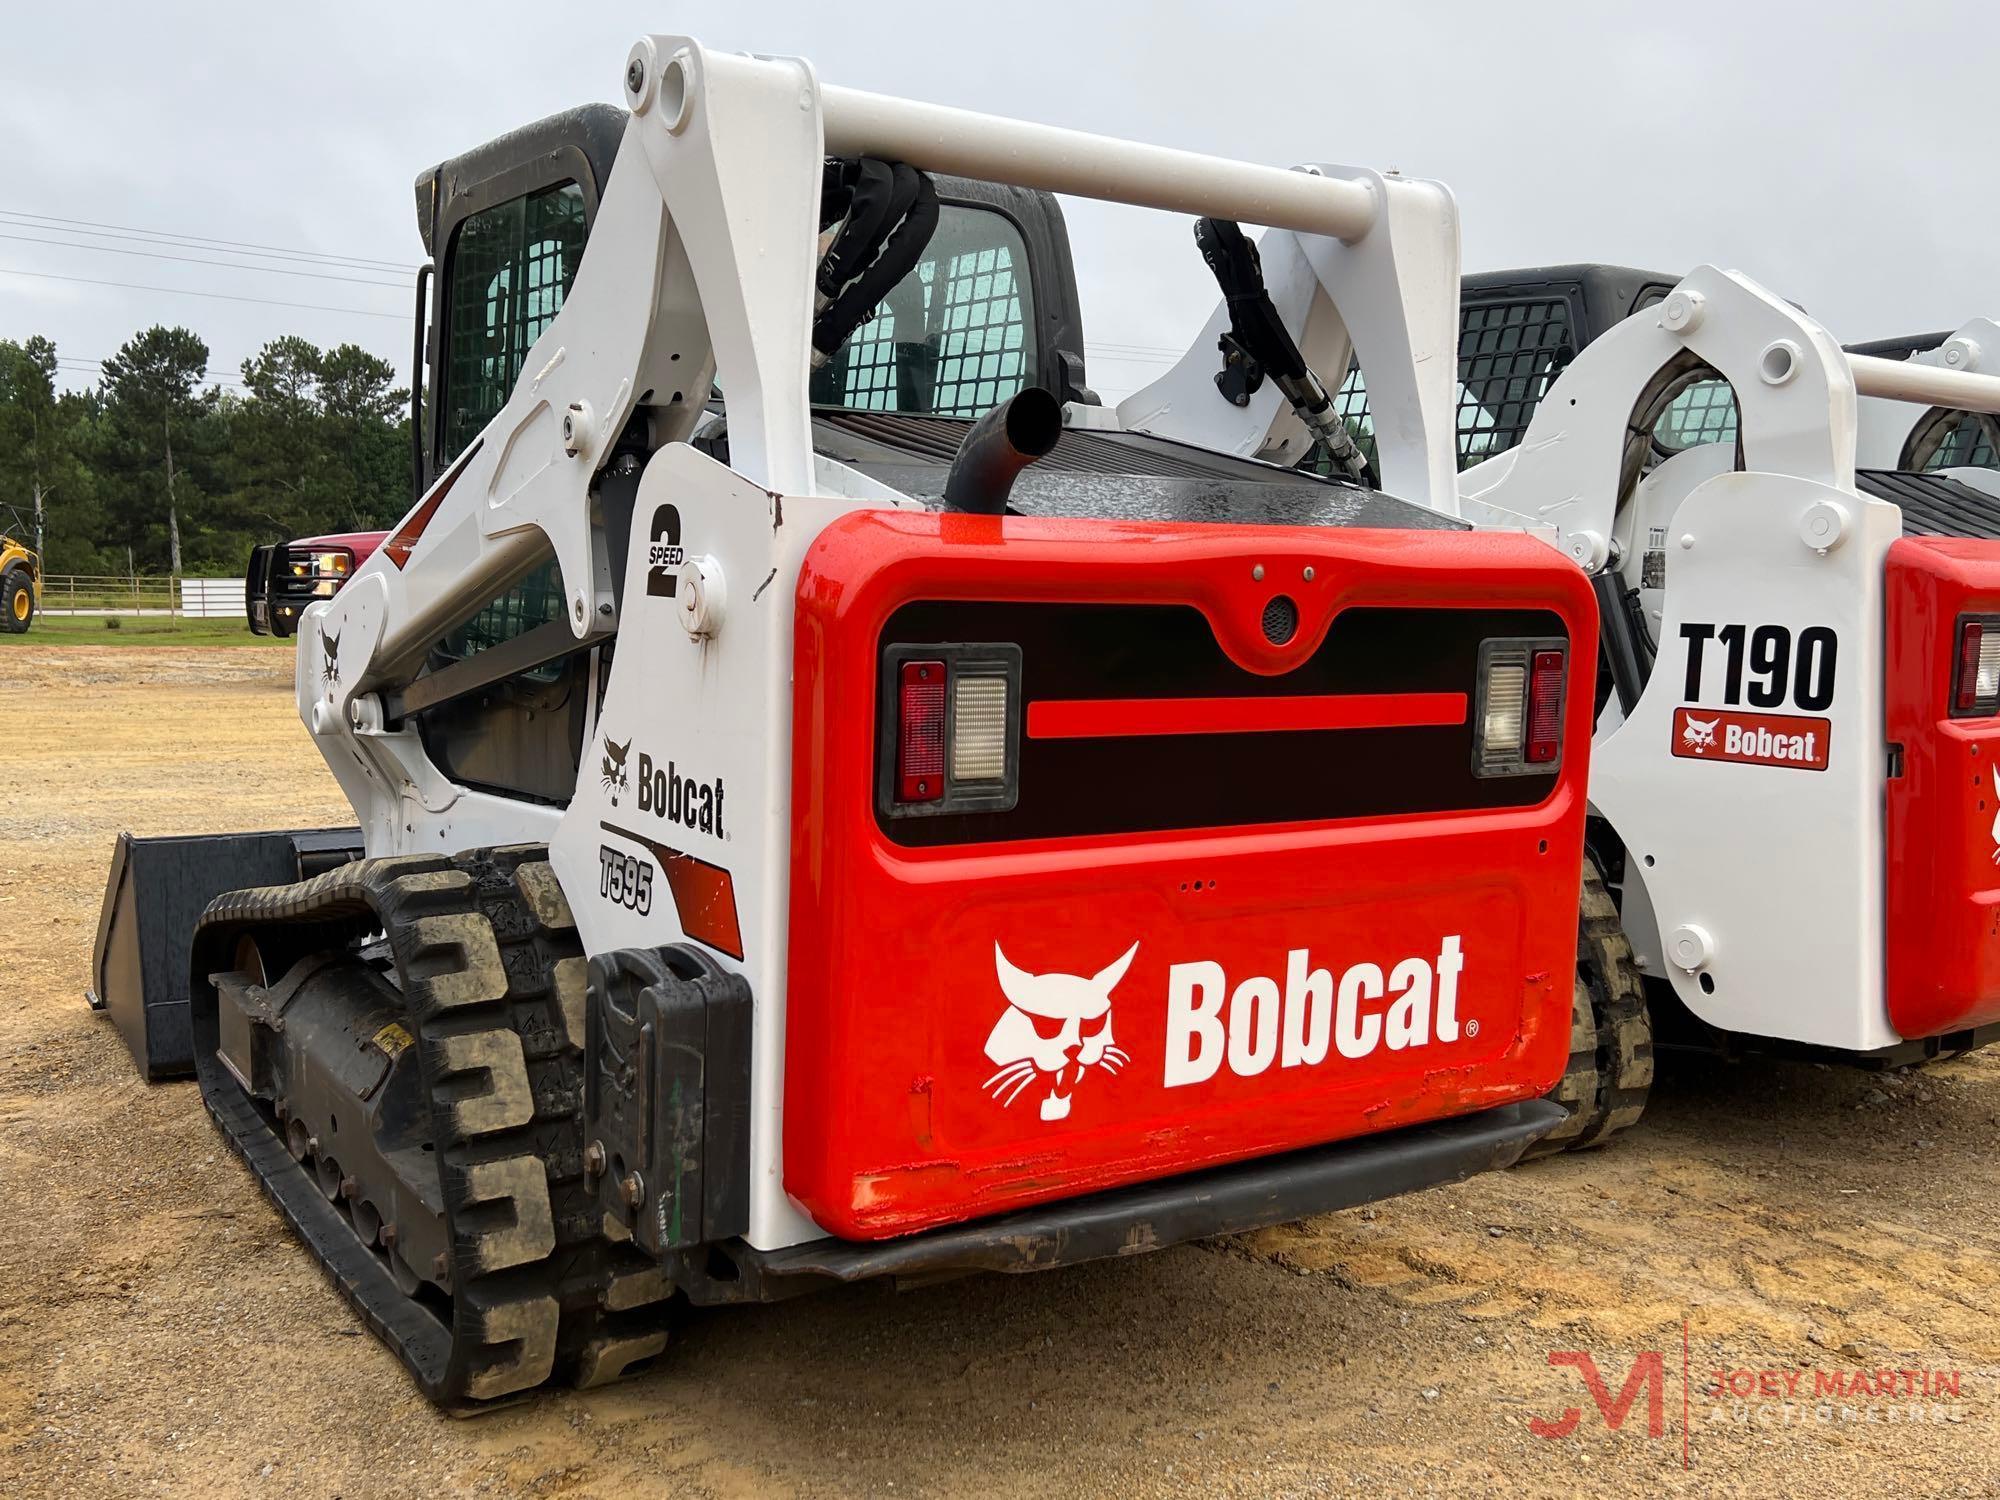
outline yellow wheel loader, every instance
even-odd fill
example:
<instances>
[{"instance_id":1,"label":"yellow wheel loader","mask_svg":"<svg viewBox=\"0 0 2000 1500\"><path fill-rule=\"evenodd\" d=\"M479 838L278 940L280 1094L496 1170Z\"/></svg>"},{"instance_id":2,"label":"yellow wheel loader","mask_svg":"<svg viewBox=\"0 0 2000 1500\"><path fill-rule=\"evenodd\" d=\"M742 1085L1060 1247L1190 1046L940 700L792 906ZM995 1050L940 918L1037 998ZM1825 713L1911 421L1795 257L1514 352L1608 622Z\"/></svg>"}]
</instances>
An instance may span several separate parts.
<instances>
[{"instance_id":1,"label":"yellow wheel loader","mask_svg":"<svg viewBox=\"0 0 2000 1500\"><path fill-rule=\"evenodd\" d=\"M42 571L40 555L19 538L29 534L16 512L9 508L0 513L0 633L25 633L41 605Z\"/></svg>"}]
</instances>

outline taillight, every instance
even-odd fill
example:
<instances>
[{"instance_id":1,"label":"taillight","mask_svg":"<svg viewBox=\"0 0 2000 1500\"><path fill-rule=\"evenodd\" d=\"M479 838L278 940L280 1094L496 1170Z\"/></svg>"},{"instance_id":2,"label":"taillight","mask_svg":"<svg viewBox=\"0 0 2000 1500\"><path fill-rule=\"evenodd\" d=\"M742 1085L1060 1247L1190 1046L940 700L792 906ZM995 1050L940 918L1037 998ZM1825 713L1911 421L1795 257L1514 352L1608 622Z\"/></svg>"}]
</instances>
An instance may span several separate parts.
<instances>
[{"instance_id":1,"label":"taillight","mask_svg":"<svg viewBox=\"0 0 2000 1500\"><path fill-rule=\"evenodd\" d=\"M2000 713L2000 617L1989 616L1961 616L1957 623L1956 670L1953 685L1951 711L1952 717L1989 717Z\"/></svg>"},{"instance_id":2,"label":"taillight","mask_svg":"<svg viewBox=\"0 0 2000 1500\"><path fill-rule=\"evenodd\" d=\"M1551 764L1558 758L1561 740L1565 653L1559 650L1545 650L1534 653L1530 679L1526 747L1526 760L1532 764Z\"/></svg>"},{"instance_id":3,"label":"taillight","mask_svg":"<svg viewBox=\"0 0 2000 1500\"><path fill-rule=\"evenodd\" d=\"M1560 760L1566 685L1566 646L1556 641L1496 639L1483 642L1479 653L1475 717L1474 773L1482 777L1545 773L1554 769Z\"/></svg>"},{"instance_id":4,"label":"taillight","mask_svg":"<svg viewBox=\"0 0 2000 1500\"><path fill-rule=\"evenodd\" d=\"M1007 730L1011 715L1007 679L1002 675L960 672L951 683L952 743L950 769L953 784L964 785L999 782L1007 773Z\"/></svg>"},{"instance_id":5,"label":"taillight","mask_svg":"<svg viewBox=\"0 0 2000 1500\"><path fill-rule=\"evenodd\" d=\"M891 816L1010 810L1017 800L1021 707L1020 648L1009 644L953 645L891 647L886 664L892 720L883 724L883 804Z\"/></svg>"},{"instance_id":6,"label":"taillight","mask_svg":"<svg viewBox=\"0 0 2000 1500\"><path fill-rule=\"evenodd\" d=\"M942 661L909 661L902 665L898 727L898 800L908 803L936 801L943 796L946 724L945 665Z\"/></svg>"}]
</instances>

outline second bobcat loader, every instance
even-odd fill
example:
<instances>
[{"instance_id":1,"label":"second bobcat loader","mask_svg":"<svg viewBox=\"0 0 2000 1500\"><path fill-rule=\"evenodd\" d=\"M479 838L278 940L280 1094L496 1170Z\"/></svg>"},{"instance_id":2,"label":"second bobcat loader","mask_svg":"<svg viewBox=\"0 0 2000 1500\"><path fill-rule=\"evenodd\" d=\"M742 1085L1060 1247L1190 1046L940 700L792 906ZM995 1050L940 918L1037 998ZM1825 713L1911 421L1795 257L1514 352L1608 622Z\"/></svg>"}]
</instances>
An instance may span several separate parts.
<instances>
[{"instance_id":1,"label":"second bobcat loader","mask_svg":"<svg viewBox=\"0 0 2000 1500\"><path fill-rule=\"evenodd\" d=\"M1456 519L1449 374L1458 285L1456 213L1442 187L1349 168L1279 171L840 89L797 60L724 55L681 37L644 37L625 60L623 108L585 108L498 139L419 178L418 222L437 263L419 499L388 539L300 623L295 686L302 719L355 809L363 858L272 885L237 839L126 842L99 941L102 998L154 1072L192 1067L218 1124L350 1300L434 1399L476 1405L559 1379L596 1384L662 1351L674 1304L760 1301L851 1279L1040 1269L1298 1217L1506 1165L1564 1118L1546 1095L1568 1057L1591 704L1570 673L1597 656L1595 600L1574 567L1529 537L1472 531ZM1090 393L1055 191L1271 224L1265 252L1307 270L1324 337L1359 348L1376 377L1387 493L1112 427ZM257 846L268 863L326 861L339 830Z\"/></svg>"},{"instance_id":2,"label":"second bobcat loader","mask_svg":"<svg viewBox=\"0 0 2000 1500\"><path fill-rule=\"evenodd\" d=\"M1591 1144L1639 1118L1650 1076L1651 1039L1715 1048L1777 1048L1880 1065L1955 1053L2000 1037L2000 564L2000 510L1948 474L1857 470L1858 405L1863 398L1928 412L2000 413L2000 381L1929 360L1899 361L1843 350L1816 321L1739 275L1704 266L1678 282L1607 267L1471 278L1458 364L1459 513L1481 525L1538 533L1590 575L1600 603L1601 645L1580 962L1578 1046L1559 1095L1573 1112L1549 1143ZM1184 431L1183 411L1207 386L1205 441L1290 462L1316 434L1272 398L1261 411L1233 401L1229 344L1220 360L1196 353L1121 410L1140 431ZM1277 283L1270 296L1301 326L1297 288Z\"/></svg>"}]
</instances>

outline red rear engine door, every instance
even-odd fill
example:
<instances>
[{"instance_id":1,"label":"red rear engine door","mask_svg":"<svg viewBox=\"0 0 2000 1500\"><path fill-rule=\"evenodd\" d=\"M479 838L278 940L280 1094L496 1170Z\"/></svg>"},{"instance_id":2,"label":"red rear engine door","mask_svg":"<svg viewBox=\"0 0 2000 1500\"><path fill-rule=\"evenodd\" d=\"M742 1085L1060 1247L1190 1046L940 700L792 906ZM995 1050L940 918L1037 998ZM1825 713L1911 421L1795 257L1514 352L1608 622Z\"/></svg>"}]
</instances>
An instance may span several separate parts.
<instances>
[{"instance_id":1,"label":"red rear engine door","mask_svg":"<svg viewBox=\"0 0 2000 1500\"><path fill-rule=\"evenodd\" d=\"M1890 1022L1905 1039L1929 1038L2000 1021L2000 716L1953 713L1960 622L1967 617L2000 615L2000 543L1971 539L1908 536L1891 546L1886 571L1888 666L1886 704L1888 741L1901 747L1901 774L1888 782L1886 806L1886 986Z\"/></svg>"},{"instance_id":2,"label":"red rear engine door","mask_svg":"<svg viewBox=\"0 0 2000 1500\"><path fill-rule=\"evenodd\" d=\"M1595 607L1583 576L1537 540L1491 534L1278 529L866 512L838 520L815 543L799 582L795 669L795 771L786 1058L785 1188L825 1229L851 1239L896 1235L1056 1198L1540 1097L1567 1057L1596 639ZM1475 728L1483 721L1482 668L1491 641L1540 666L1568 657L1567 700L1531 687L1523 714L1543 713L1546 758L1506 776L1475 774ZM946 678L957 737L975 768L1008 756L1012 790L936 808L920 802L957 751L935 737ZM965 672L990 679L957 695Z\"/></svg>"}]
</instances>

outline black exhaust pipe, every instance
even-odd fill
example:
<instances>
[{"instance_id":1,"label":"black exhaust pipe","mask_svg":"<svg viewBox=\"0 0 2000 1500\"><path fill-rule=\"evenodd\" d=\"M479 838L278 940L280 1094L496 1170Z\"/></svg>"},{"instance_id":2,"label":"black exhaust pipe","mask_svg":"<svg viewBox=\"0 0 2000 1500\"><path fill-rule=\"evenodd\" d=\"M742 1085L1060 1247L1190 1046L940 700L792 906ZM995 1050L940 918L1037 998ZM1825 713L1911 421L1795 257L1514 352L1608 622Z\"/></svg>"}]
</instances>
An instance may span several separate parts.
<instances>
[{"instance_id":1,"label":"black exhaust pipe","mask_svg":"<svg viewBox=\"0 0 2000 1500\"><path fill-rule=\"evenodd\" d=\"M1052 451L1062 432L1062 409L1056 397L1044 388L1030 386L992 409L968 430L946 478L943 496L946 511L995 515L1004 514L1013 483L1021 470Z\"/></svg>"}]
</instances>

